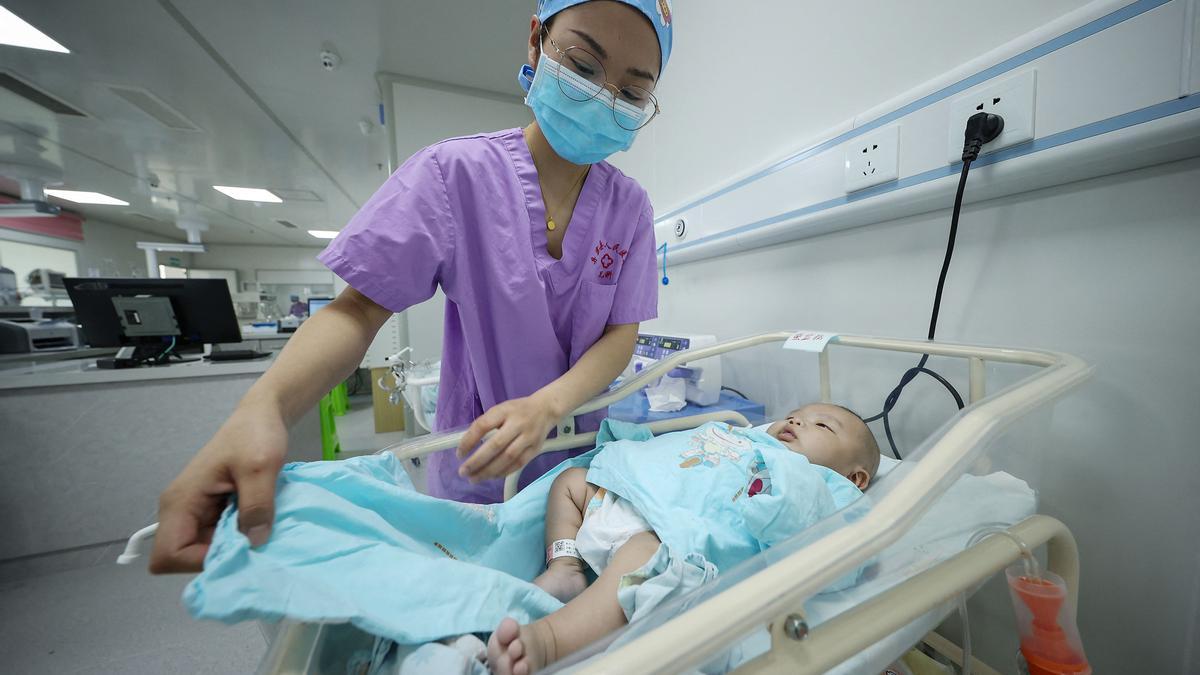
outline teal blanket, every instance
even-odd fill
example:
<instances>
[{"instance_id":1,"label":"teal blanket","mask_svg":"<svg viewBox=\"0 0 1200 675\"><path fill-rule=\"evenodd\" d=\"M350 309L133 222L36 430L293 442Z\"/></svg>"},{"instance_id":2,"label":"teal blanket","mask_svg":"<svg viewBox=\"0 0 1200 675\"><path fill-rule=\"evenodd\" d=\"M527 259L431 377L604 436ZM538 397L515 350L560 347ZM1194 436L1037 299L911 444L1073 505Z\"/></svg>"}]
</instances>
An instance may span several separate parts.
<instances>
[{"instance_id":1,"label":"teal blanket","mask_svg":"<svg viewBox=\"0 0 1200 675\"><path fill-rule=\"evenodd\" d=\"M765 434L715 424L654 439L644 427L608 421L602 426L597 449L562 463L503 504L473 505L427 497L414 489L400 461L389 453L338 461L286 465L278 480L275 525L269 542L255 550L238 530L235 503L220 518L203 571L187 586L182 600L193 617L231 622L253 619L351 623L366 631L406 644L418 644L456 635L491 631L506 616L525 624L559 609L562 603L530 583L543 569L545 503L552 481L566 467L591 467L588 478L633 501L665 544L645 568L628 577L620 602L631 620L669 596L687 592L716 574L720 566L732 565L801 530L850 502L860 494L843 478L788 451Z\"/></svg>"}]
</instances>

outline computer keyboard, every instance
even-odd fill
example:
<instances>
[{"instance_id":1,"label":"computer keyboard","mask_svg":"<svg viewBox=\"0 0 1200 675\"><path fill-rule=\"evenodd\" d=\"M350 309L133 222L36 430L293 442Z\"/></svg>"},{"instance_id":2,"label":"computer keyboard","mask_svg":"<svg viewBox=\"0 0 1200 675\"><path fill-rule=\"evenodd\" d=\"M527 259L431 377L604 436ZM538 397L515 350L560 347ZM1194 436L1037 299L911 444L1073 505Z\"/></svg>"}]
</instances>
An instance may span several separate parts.
<instances>
[{"instance_id":1,"label":"computer keyboard","mask_svg":"<svg viewBox=\"0 0 1200 675\"><path fill-rule=\"evenodd\" d=\"M248 349L238 349L234 350L229 350L215 351L205 357L207 359L214 362L225 361L248 360L269 356L269 352L264 352Z\"/></svg>"}]
</instances>

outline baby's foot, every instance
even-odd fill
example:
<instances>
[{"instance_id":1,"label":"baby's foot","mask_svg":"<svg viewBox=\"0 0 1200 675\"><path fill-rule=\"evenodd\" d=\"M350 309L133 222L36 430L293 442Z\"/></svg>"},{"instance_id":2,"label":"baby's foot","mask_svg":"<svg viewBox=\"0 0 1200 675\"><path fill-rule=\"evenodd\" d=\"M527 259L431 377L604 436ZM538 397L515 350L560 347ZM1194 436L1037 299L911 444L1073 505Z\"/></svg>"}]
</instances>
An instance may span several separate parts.
<instances>
[{"instance_id":1,"label":"baby's foot","mask_svg":"<svg viewBox=\"0 0 1200 675\"><path fill-rule=\"evenodd\" d=\"M546 665L546 655L542 638L534 625L521 626L513 618L505 618L499 625L490 638L487 646L488 660L488 668L493 675L530 675Z\"/></svg>"},{"instance_id":2,"label":"baby's foot","mask_svg":"<svg viewBox=\"0 0 1200 675\"><path fill-rule=\"evenodd\" d=\"M583 570L582 561L576 558L559 558L552 561L546 571L534 580L533 583L564 603L568 602L587 588L587 581Z\"/></svg>"}]
</instances>

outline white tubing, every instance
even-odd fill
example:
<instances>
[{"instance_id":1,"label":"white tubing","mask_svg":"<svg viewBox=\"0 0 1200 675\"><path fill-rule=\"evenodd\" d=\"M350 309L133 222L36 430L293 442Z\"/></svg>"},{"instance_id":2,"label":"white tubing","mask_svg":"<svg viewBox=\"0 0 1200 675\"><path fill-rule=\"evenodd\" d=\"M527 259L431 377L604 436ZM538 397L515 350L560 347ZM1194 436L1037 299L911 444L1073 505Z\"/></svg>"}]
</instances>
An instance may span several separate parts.
<instances>
[{"instance_id":1,"label":"white tubing","mask_svg":"<svg viewBox=\"0 0 1200 675\"><path fill-rule=\"evenodd\" d=\"M156 522L135 532L129 539L127 543L124 551L116 560L117 564L122 565L127 565L141 557L143 542L153 538L158 528L158 523Z\"/></svg>"}]
</instances>

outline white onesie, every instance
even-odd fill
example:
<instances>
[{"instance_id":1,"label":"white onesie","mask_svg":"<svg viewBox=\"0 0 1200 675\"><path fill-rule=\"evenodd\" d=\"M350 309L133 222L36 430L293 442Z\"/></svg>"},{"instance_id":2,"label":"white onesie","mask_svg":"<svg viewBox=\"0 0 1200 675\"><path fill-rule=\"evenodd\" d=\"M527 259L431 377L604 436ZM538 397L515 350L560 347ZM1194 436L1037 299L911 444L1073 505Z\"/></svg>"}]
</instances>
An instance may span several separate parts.
<instances>
[{"instance_id":1,"label":"white onesie","mask_svg":"<svg viewBox=\"0 0 1200 675\"><path fill-rule=\"evenodd\" d=\"M589 502L585 510L584 520L576 536L577 552L598 576L610 563L615 552L635 535L653 530L629 501L622 499L602 487Z\"/></svg>"}]
</instances>

